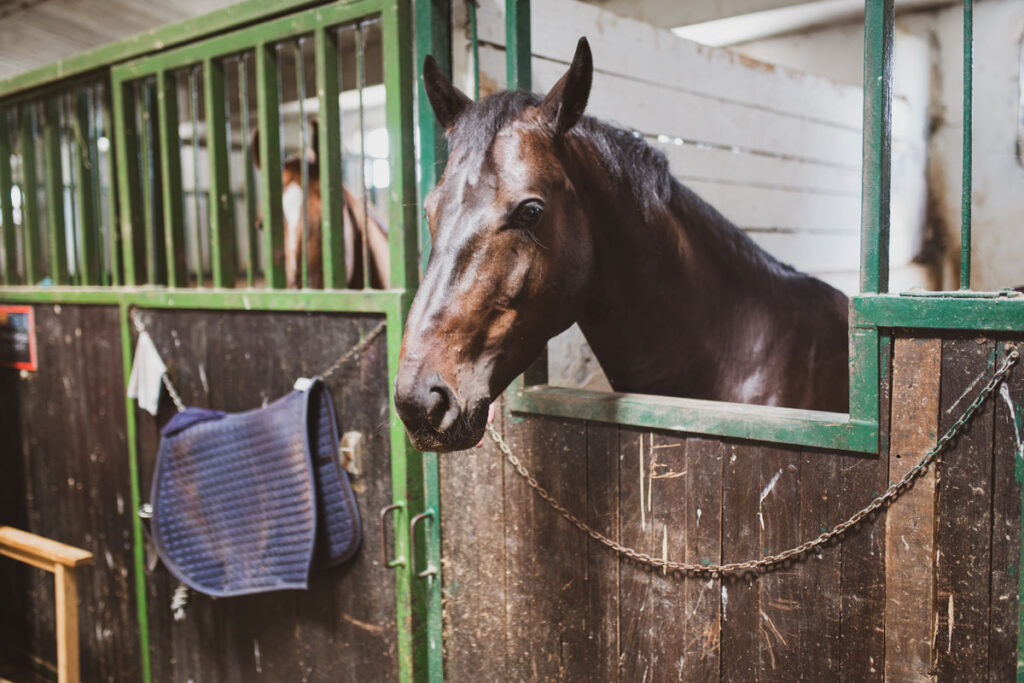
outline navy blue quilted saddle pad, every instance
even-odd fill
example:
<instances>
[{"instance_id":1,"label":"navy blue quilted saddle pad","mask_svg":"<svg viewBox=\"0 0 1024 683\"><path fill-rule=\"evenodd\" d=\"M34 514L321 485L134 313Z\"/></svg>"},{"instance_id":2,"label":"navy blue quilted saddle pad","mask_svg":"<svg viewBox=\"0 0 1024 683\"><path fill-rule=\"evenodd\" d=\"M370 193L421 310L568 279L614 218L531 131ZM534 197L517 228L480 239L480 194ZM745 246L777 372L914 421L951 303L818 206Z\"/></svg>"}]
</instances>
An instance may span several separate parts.
<instances>
[{"instance_id":1,"label":"navy blue quilted saddle pad","mask_svg":"<svg viewBox=\"0 0 1024 683\"><path fill-rule=\"evenodd\" d=\"M295 390L263 408L234 414L191 407L173 417L163 429L151 491L153 539L158 553L170 571L187 586L209 595L221 597L286 589L305 589L312 566L331 566L350 558L358 548L361 534L358 511L348 477L339 460L338 429L330 394L321 380L315 378L306 391Z\"/></svg>"}]
</instances>

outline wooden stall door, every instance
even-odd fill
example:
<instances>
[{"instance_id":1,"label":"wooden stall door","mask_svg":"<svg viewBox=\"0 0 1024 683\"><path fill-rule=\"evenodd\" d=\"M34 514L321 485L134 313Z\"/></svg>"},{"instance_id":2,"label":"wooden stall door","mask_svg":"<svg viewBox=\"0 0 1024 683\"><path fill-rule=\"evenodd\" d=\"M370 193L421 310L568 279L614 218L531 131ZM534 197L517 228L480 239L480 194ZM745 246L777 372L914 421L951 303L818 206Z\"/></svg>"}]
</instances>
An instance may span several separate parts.
<instances>
[{"instance_id":1,"label":"wooden stall door","mask_svg":"<svg viewBox=\"0 0 1024 683\"><path fill-rule=\"evenodd\" d=\"M355 362L344 365L328 382L339 418L340 431L362 431L367 448L362 473L351 478L362 518L363 544L354 558L340 567L313 573L308 591L285 591L217 600L190 591L184 619L176 622L170 604L177 582L160 564L147 568L147 593L153 680L228 683L235 681L356 681L389 680L397 677L394 577L391 570L379 565L380 537L375 512L391 501L386 348L383 335ZM296 378L322 372L380 321L377 317L363 315L162 310L138 313L169 368L185 404L236 412L258 407L288 392ZM174 409L166 400L157 419L138 411L143 499L147 499L158 442L158 430L170 417Z\"/></svg>"}]
</instances>

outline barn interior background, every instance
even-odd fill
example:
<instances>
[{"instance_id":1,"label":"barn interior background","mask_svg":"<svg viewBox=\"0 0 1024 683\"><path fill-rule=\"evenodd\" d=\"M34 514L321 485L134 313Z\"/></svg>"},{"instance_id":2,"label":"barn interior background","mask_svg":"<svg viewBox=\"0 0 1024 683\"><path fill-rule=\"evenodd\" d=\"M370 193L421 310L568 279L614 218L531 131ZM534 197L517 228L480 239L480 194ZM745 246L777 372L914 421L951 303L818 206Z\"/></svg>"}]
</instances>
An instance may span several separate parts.
<instances>
[{"instance_id":1,"label":"barn interior background","mask_svg":"<svg viewBox=\"0 0 1024 683\"><path fill-rule=\"evenodd\" d=\"M39 370L0 370L0 521L85 548L97 559L82 572L82 674L88 680L492 679L764 679L950 677L974 669L1001 681L1016 674L1020 572L1020 407L1024 390L1020 370L943 461L891 509L809 558L763 575L677 579L642 569L587 540L534 497L492 446L444 458L412 452L389 405L401 324L417 281L417 198L434 178L437 131L414 105L413 76L423 54L449 49L456 84L481 96L507 85L509 62L530 63L533 89L543 91L561 74L579 34L592 40L597 71L589 113L618 122L665 151L675 172L772 253L846 291L956 290L961 284L960 205L963 28L961 4L937 0L896 2L892 120L891 227L887 287L866 279L862 247L862 94L864 90L864 2L842 0L523 2L148 2L89 0L0 1L0 188L4 240L0 302L35 306ZM887 304L855 303L854 377L864 424L849 417L735 414L724 427L698 408L619 400L612 415L560 413L521 385L498 424L546 487L600 531L658 557L712 562L744 560L797 544L844 519L901 474L955 419L964 399L1022 337L1021 303L1004 297ZM150 566L135 509L149 484L159 424L122 398L134 331L127 319L132 309L142 315L188 400L227 410L245 410L286 391L296 376L323 368L382 318L388 334L332 384L342 423L366 436L366 459L353 478L364 517L365 546L351 566L317 580L309 594L191 601L184 623L169 610L174 583L162 568ZM1012 0L979 0L974 9L974 156L972 288L981 292L1024 284L1024 243L1019 238L1024 139L1024 6ZM322 130L319 151L337 155L337 177L323 179L325 205L349 187L390 222L392 287L358 293L336 277L323 292L283 290L273 253L280 230L279 179L253 168L251 130L281 130L267 167L312 145L308 119L336 116L342 125ZM3 663L46 679L54 673L54 593L49 577L2 561L0 605ZM571 331L549 344L548 379L552 385L602 389L603 380L580 335ZM90 67L70 74L49 64L100 49ZM261 105L259 91L274 82L278 106ZM257 64L275 46L272 78ZM180 251L160 246L180 226ZM682 422L647 417L686 409ZM114 111L117 96L133 104L133 115ZM323 44L340 55L324 72ZM379 526L374 512L398 505ZM178 126L166 124L171 98ZM325 97L323 72L336 79ZM214 65L223 79L208 90Z\"/></svg>"}]
</instances>

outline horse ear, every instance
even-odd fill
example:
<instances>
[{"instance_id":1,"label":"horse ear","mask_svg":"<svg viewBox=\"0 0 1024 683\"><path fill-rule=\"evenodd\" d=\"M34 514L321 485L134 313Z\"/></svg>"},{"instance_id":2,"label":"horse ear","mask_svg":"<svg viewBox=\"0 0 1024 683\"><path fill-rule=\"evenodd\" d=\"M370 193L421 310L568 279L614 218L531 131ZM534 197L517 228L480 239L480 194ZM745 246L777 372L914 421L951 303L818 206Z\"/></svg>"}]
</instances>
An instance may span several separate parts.
<instances>
[{"instance_id":1,"label":"horse ear","mask_svg":"<svg viewBox=\"0 0 1024 683\"><path fill-rule=\"evenodd\" d=\"M591 51L587 39L583 36L578 42L573 60L568 70L546 95L540 107L550 120L556 135L563 134L574 126L581 118L585 110L591 88L593 68Z\"/></svg>"},{"instance_id":2,"label":"horse ear","mask_svg":"<svg viewBox=\"0 0 1024 683\"><path fill-rule=\"evenodd\" d=\"M447 130L451 128L455 121L471 102L470 98L453 85L440 68L436 61L430 54L424 58L423 71L424 87L438 123Z\"/></svg>"},{"instance_id":3,"label":"horse ear","mask_svg":"<svg viewBox=\"0 0 1024 683\"><path fill-rule=\"evenodd\" d=\"M256 169L260 169L259 142L259 129L255 126L250 135L249 144L251 160Z\"/></svg>"}]
</instances>

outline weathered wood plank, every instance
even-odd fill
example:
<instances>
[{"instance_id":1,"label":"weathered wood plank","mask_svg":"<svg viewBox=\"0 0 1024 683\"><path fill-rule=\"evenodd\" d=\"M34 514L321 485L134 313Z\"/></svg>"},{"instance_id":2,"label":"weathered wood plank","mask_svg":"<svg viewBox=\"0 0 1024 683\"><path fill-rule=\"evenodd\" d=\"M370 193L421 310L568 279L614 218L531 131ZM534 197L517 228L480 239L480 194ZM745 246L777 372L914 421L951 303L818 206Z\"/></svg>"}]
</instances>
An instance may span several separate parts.
<instances>
[{"instance_id":1,"label":"weathered wood plank","mask_svg":"<svg viewBox=\"0 0 1024 683\"><path fill-rule=\"evenodd\" d=\"M839 678L841 660L840 653L842 605L841 578L842 547L840 543L830 543L802 558L797 576L798 610L798 631L801 667L799 671L804 680L821 681ZM841 521L839 514L842 491L842 455L835 453L825 453L805 450L801 456L799 491L800 501L798 542L812 539Z\"/></svg>"},{"instance_id":2,"label":"weathered wood plank","mask_svg":"<svg viewBox=\"0 0 1024 683\"><path fill-rule=\"evenodd\" d=\"M587 593L584 579L587 566L587 538L539 498L523 479L505 466L506 538L506 654L510 680L550 680L562 678L586 665L587 613ZM585 519L587 507L586 485L579 473L586 471L586 424L574 421L531 419L516 425L505 424L512 447L542 485L575 515Z\"/></svg>"},{"instance_id":3,"label":"weathered wood plank","mask_svg":"<svg viewBox=\"0 0 1024 683\"><path fill-rule=\"evenodd\" d=\"M486 438L479 448L440 456L442 547L442 574L444 582L443 624L445 651L445 674L451 681L509 680L506 667L505 536L506 532L504 482L505 470L501 453L490 438ZM500 402L496 408L495 427L504 429L504 415Z\"/></svg>"},{"instance_id":4,"label":"weathered wood plank","mask_svg":"<svg viewBox=\"0 0 1024 683\"><path fill-rule=\"evenodd\" d=\"M933 639L935 599L933 576L935 521L935 472L931 470L916 481L886 517L885 675L887 679L921 680L929 677ZM895 343L893 370L892 420L889 455L889 479L897 480L934 444L937 437L941 359L941 341L936 339L898 338Z\"/></svg>"},{"instance_id":5,"label":"weathered wood plank","mask_svg":"<svg viewBox=\"0 0 1024 683\"><path fill-rule=\"evenodd\" d=\"M661 549L661 534L655 535L655 525L648 512L648 492L651 455L649 434L643 430L623 427L620 431L619 442L620 453L619 476L620 542L641 552L658 555ZM646 650L650 640L649 633L663 626L652 616L653 606L648 610L652 589L652 573L640 565L623 559L620 565L620 588L619 679L625 681L643 680L645 673L650 674L649 654Z\"/></svg>"},{"instance_id":6,"label":"weathered wood plank","mask_svg":"<svg viewBox=\"0 0 1024 683\"><path fill-rule=\"evenodd\" d=\"M722 493L723 463L729 452L728 446L721 440L692 437L685 440L685 459L682 479L685 485L685 495L679 503L667 499L662 505L683 504L684 527L681 542L685 551L682 559L688 563L715 564L720 562L722 545ZM685 620L680 665L677 670L680 680L695 681L720 680L722 582L720 578L692 577L684 581L682 607L685 613ZM654 473L656 477L667 477L672 471L671 467Z\"/></svg>"},{"instance_id":7,"label":"weathered wood plank","mask_svg":"<svg viewBox=\"0 0 1024 683\"><path fill-rule=\"evenodd\" d=\"M744 561L761 556L762 551L759 516L760 466L755 459L762 457L748 447L729 442L723 472L722 497L722 562ZM752 573L744 575L730 575L723 580L722 593L721 674L722 680L748 681L757 680L761 667L761 652L766 642L759 627L761 623L761 601L760 576Z\"/></svg>"},{"instance_id":8,"label":"weathered wood plank","mask_svg":"<svg viewBox=\"0 0 1024 683\"><path fill-rule=\"evenodd\" d=\"M1016 676L1019 617L1022 487L1024 479L1024 427L1024 370L1017 364L994 400L992 516L991 582L989 628L989 681L1011 680ZM1001 343L996 362L1001 364L1007 347Z\"/></svg>"},{"instance_id":9,"label":"weathered wood plank","mask_svg":"<svg viewBox=\"0 0 1024 683\"><path fill-rule=\"evenodd\" d=\"M841 675L846 680L882 680L884 672L885 642L885 555L886 517L877 513L847 533L842 540L841 557L841 633L839 658ZM880 342L879 389L879 455L857 455L841 456L841 483L838 518L845 519L864 506L887 486L888 458L892 384L892 342L884 336Z\"/></svg>"},{"instance_id":10,"label":"weathered wood plank","mask_svg":"<svg viewBox=\"0 0 1024 683\"><path fill-rule=\"evenodd\" d=\"M966 671L983 672L988 665L992 490L993 401L987 401L942 456L940 468L935 557L937 592L937 625L934 648L936 672L940 679L961 675ZM990 340L957 337L942 340L942 374L939 428L942 434L957 420L977 392L993 376L996 344Z\"/></svg>"},{"instance_id":11,"label":"weathered wood plank","mask_svg":"<svg viewBox=\"0 0 1024 683\"><path fill-rule=\"evenodd\" d=\"M789 563L771 568L759 579L760 593L760 608L756 627L764 642L761 649L760 670L763 676L789 680L799 679L802 668L800 634L800 611L807 598L800 591L804 567L803 563ZM760 535L761 556L775 553L800 544L800 508L801 452L774 448L761 448L756 456L761 467L756 522Z\"/></svg>"},{"instance_id":12,"label":"weathered wood plank","mask_svg":"<svg viewBox=\"0 0 1024 683\"><path fill-rule=\"evenodd\" d=\"M620 558L616 553L596 541L588 539L588 559L586 581L588 606L587 619L589 635L589 666L582 673L594 680L618 681L619 652L620 576ZM615 425L587 423L587 523L594 529L612 539L618 540L620 519L619 498L619 428Z\"/></svg>"}]
</instances>

